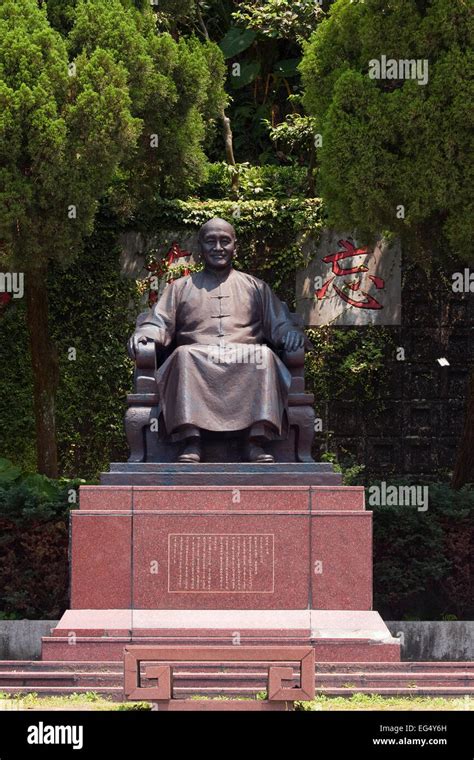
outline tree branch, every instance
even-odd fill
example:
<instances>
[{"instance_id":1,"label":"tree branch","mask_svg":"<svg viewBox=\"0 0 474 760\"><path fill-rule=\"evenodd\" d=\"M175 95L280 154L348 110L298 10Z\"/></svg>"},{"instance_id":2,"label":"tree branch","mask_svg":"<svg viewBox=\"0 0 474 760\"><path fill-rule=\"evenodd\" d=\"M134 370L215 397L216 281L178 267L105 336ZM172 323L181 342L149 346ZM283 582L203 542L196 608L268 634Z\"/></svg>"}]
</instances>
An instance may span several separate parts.
<instances>
[{"instance_id":1,"label":"tree branch","mask_svg":"<svg viewBox=\"0 0 474 760\"><path fill-rule=\"evenodd\" d=\"M222 128L224 140L226 160L227 164L233 167L237 166L236 164L233 147L233 137L230 119L226 114L223 106L219 111L219 115L222 123ZM210 37L202 14L199 1L196 5L197 18L199 25L206 40L210 42ZM238 172L234 171L232 174L232 180L231 184L233 193L237 195L239 184Z\"/></svg>"}]
</instances>

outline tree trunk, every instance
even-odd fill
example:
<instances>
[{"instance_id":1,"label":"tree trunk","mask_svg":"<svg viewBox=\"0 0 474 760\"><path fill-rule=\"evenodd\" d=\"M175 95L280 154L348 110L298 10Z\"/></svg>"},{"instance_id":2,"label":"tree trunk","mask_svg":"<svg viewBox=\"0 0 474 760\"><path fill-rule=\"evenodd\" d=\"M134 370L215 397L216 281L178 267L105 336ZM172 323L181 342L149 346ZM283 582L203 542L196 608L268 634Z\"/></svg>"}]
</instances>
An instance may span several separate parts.
<instances>
[{"instance_id":1,"label":"tree trunk","mask_svg":"<svg viewBox=\"0 0 474 760\"><path fill-rule=\"evenodd\" d=\"M50 339L49 330L47 280L47 264L33 269L26 273L26 300L27 322L33 378L33 392L36 434L37 464L38 472L53 478L58 476L55 410L56 391L58 382L58 368L57 353Z\"/></svg>"},{"instance_id":2,"label":"tree trunk","mask_svg":"<svg viewBox=\"0 0 474 760\"><path fill-rule=\"evenodd\" d=\"M225 148L226 161L229 166L236 167L236 163L234 155L233 144L233 137L230 119L226 114L222 106L219 113L222 125ZM210 41L208 30L203 18L199 2L196 5L197 18L203 35L206 40ZM239 183L239 176L237 171L233 171L231 185L232 193L234 197L238 197Z\"/></svg>"},{"instance_id":3,"label":"tree trunk","mask_svg":"<svg viewBox=\"0 0 474 760\"><path fill-rule=\"evenodd\" d=\"M464 425L460 441L451 484L452 488L459 489L465 484L470 482L474 482L474 369L471 373L468 390L468 395Z\"/></svg>"},{"instance_id":4,"label":"tree trunk","mask_svg":"<svg viewBox=\"0 0 474 760\"><path fill-rule=\"evenodd\" d=\"M226 157L227 164L235 168L236 164L233 148L233 138L230 119L226 114L224 109L222 107L220 114L222 123ZM234 195L238 195L239 185L239 176L236 170L232 175L231 188Z\"/></svg>"}]
</instances>

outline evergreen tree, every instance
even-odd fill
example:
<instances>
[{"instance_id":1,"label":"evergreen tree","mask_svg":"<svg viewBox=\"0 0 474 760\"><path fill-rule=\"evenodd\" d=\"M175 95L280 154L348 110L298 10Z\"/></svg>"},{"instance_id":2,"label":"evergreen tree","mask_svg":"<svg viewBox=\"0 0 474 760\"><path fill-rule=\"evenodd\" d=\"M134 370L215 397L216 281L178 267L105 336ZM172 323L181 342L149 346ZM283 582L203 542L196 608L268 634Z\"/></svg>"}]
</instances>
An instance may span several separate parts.
<instances>
[{"instance_id":1,"label":"evergreen tree","mask_svg":"<svg viewBox=\"0 0 474 760\"><path fill-rule=\"evenodd\" d=\"M156 34L151 9L140 10L132 3L115 0L81 0L76 4L70 3L65 32L73 24L65 38L50 25L45 4L39 7L35 0L4 0L0 7L0 259L1 268L12 267L25 274L27 316L33 374L38 466L39 472L52 476L57 474L55 399L57 380L57 357L49 334L47 284L48 263L53 260L67 268L79 255L84 237L91 233L99 201L108 191L113 180L119 175L131 192L140 186L140 199L152 200L155 192L178 187L185 191L205 175L205 157L201 147L207 122L224 97L222 86L223 59L213 44L200 45L195 39L175 41L168 35ZM158 148L152 147L151 135L158 135Z\"/></svg>"}]
</instances>

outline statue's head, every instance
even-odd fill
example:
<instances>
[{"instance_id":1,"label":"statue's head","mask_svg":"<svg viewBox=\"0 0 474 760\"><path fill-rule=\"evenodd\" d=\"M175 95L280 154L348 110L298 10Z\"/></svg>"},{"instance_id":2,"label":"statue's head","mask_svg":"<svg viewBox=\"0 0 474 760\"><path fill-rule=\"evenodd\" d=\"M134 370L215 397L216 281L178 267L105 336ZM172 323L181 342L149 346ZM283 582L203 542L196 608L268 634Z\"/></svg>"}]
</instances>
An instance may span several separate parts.
<instances>
[{"instance_id":1,"label":"statue's head","mask_svg":"<svg viewBox=\"0 0 474 760\"><path fill-rule=\"evenodd\" d=\"M236 251L236 235L233 226L228 222L219 218L213 218L204 224L200 229L198 238L200 251L205 263L207 269L222 270L227 268L231 265L233 257Z\"/></svg>"}]
</instances>

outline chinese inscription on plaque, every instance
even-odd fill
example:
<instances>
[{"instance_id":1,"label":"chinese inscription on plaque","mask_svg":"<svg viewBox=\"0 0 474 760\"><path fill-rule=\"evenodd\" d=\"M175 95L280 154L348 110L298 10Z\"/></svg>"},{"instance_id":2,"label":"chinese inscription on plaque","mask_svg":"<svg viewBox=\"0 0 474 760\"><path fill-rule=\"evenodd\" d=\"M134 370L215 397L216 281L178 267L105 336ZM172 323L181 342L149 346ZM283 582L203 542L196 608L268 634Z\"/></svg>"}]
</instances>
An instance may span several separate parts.
<instances>
[{"instance_id":1,"label":"chinese inscription on plaque","mask_svg":"<svg viewBox=\"0 0 474 760\"><path fill-rule=\"evenodd\" d=\"M274 589L274 534L170 534L168 540L168 580L170 592L233 593L272 593Z\"/></svg>"}]
</instances>

